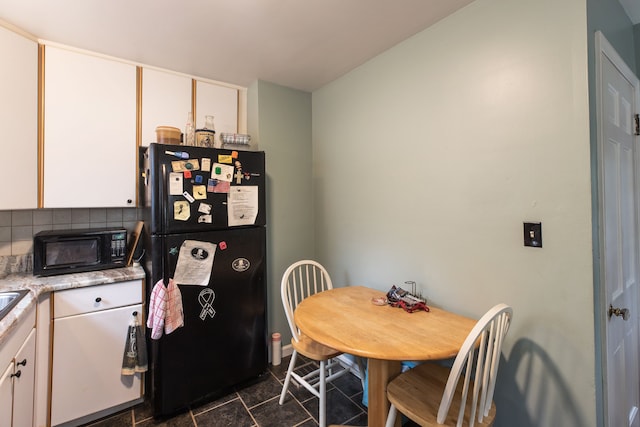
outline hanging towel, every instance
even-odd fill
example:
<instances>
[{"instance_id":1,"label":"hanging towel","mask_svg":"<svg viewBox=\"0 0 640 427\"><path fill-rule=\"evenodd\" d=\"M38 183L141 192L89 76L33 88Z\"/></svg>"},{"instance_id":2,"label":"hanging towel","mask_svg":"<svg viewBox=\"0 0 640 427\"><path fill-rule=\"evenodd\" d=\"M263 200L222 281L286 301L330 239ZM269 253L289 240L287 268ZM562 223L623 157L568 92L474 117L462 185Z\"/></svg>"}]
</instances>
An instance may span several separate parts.
<instances>
[{"instance_id":1,"label":"hanging towel","mask_svg":"<svg viewBox=\"0 0 640 427\"><path fill-rule=\"evenodd\" d=\"M148 367L147 359L146 342L140 326L137 319L137 312L134 312L128 328L127 335L123 357L122 367L121 371L122 375L133 375L137 372L146 372Z\"/></svg>"},{"instance_id":2,"label":"hanging towel","mask_svg":"<svg viewBox=\"0 0 640 427\"><path fill-rule=\"evenodd\" d=\"M161 278L154 286L150 295L148 319L147 320L147 326L151 331L151 338L158 340L162 335L164 326L167 303L167 290Z\"/></svg>"},{"instance_id":3,"label":"hanging towel","mask_svg":"<svg viewBox=\"0 0 640 427\"><path fill-rule=\"evenodd\" d=\"M148 359L145 333L136 316L135 321L136 336L137 350L137 362L135 368L135 372L146 372L148 369Z\"/></svg>"},{"instance_id":4,"label":"hanging towel","mask_svg":"<svg viewBox=\"0 0 640 427\"><path fill-rule=\"evenodd\" d=\"M181 293L178 286L171 278L167 287L167 301L164 326L165 333L169 334L180 327L184 326L184 317L182 299Z\"/></svg>"}]
</instances>

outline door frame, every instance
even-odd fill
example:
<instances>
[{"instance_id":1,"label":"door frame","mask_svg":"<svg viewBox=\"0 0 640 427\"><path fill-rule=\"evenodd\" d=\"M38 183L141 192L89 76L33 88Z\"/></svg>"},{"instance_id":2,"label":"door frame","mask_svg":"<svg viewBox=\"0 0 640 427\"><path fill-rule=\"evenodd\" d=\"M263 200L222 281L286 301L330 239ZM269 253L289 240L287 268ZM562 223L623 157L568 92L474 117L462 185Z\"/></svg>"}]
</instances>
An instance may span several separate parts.
<instances>
[{"instance_id":1,"label":"door frame","mask_svg":"<svg viewBox=\"0 0 640 427\"><path fill-rule=\"evenodd\" d=\"M604 99L602 80L603 76L601 59L604 55L617 67L621 74L631 82L635 82L635 98L634 113L640 112L640 82L633 72L601 32L597 31L595 35L595 74L597 135L596 140L597 158L596 162L597 172L597 221L598 255L595 261L597 263L598 279L594 302L596 335L599 339L599 354L596 354L596 375L600 374L601 379L602 419L604 426L611 427L616 426L609 426L608 379L608 367L607 324L608 320L607 309L607 299L605 283L604 254L604 235L603 214L604 210L602 164L604 160L602 151L604 142L603 127L604 120L600 102ZM637 195L635 213L636 230L640 230L640 195L637 190L640 189L640 147L634 151L634 182ZM634 143L638 144L640 138L636 135ZM632 319L639 323L637 315L633 315ZM636 266L640 265L640 261L636 259ZM636 244L640 243L636 235Z\"/></svg>"}]
</instances>

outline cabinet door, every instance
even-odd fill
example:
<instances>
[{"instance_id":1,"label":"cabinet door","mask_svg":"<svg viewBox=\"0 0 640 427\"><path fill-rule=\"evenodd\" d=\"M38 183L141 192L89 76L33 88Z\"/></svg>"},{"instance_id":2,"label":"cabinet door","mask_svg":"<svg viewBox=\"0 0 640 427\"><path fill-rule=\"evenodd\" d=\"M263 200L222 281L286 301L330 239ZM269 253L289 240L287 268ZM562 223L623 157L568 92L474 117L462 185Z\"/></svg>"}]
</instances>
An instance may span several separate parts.
<instances>
[{"instance_id":1,"label":"cabinet door","mask_svg":"<svg viewBox=\"0 0 640 427\"><path fill-rule=\"evenodd\" d=\"M16 355L15 360L15 372L21 374L14 377L14 385L13 424L15 427L20 426L33 426L34 398L35 370L35 358L36 332L35 327L31 332L21 348Z\"/></svg>"},{"instance_id":2,"label":"cabinet door","mask_svg":"<svg viewBox=\"0 0 640 427\"><path fill-rule=\"evenodd\" d=\"M38 71L38 50L37 43L0 26L0 55L3 59L0 64L0 152L10 155L11 161L4 161L0 173L0 182L4 183L0 203L0 210L13 209L31 209L37 207L37 93ZM19 185L7 185L6 183L14 182L19 175Z\"/></svg>"},{"instance_id":3,"label":"cabinet door","mask_svg":"<svg viewBox=\"0 0 640 427\"><path fill-rule=\"evenodd\" d=\"M192 109L192 79L186 76L150 69L144 68L142 80L142 138L141 145L147 146L152 142L157 141L155 130L157 126L171 126L179 128L183 133L188 114Z\"/></svg>"},{"instance_id":4,"label":"cabinet door","mask_svg":"<svg viewBox=\"0 0 640 427\"><path fill-rule=\"evenodd\" d=\"M12 380L11 376L13 372L13 362L11 362L7 368L0 372L0 427L11 427L13 406L12 399Z\"/></svg>"},{"instance_id":5,"label":"cabinet door","mask_svg":"<svg viewBox=\"0 0 640 427\"><path fill-rule=\"evenodd\" d=\"M140 375L128 376L121 375L121 370L129 323L133 312L142 313L140 304L130 306L67 317L54 320L51 405L51 426L72 420L140 398L142 394Z\"/></svg>"},{"instance_id":6,"label":"cabinet door","mask_svg":"<svg viewBox=\"0 0 640 427\"><path fill-rule=\"evenodd\" d=\"M45 53L44 126L44 208L74 207L130 207L135 205L136 175L136 66L129 64L47 45Z\"/></svg>"},{"instance_id":7,"label":"cabinet door","mask_svg":"<svg viewBox=\"0 0 640 427\"><path fill-rule=\"evenodd\" d=\"M219 135L221 132L228 133L238 133L238 90L233 88L223 86L197 80L196 87L196 128L203 128L206 115L214 116L214 122L216 133L216 141L220 142Z\"/></svg>"}]
</instances>

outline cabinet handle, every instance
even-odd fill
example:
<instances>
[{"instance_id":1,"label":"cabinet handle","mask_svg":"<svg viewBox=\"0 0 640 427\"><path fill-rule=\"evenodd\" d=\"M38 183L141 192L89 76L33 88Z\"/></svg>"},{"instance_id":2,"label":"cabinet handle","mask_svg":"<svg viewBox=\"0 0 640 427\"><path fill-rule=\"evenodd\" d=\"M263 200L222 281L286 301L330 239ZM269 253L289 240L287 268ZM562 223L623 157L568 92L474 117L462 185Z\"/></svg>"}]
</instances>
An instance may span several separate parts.
<instances>
[{"instance_id":1,"label":"cabinet handle","mask_svg":"<svg viewBox=\"0 0 640 427\"><path fill-rule=\"evenodd\" d=\"M127 204L131 204L132 203L132 199L127 199Z\"/></svg>"},{"instance_id":2,"label":"cabinet handle","mask_svg":"<svg viewBox=\"0 0 640 427\"><path fill-rule=\"evenodd\" d=\"M95 300L96 303L100 303L102 299L100 298L102 297L97 297Z\"/></svg>"},{"instance_id":3,"label":"cabinet handle","mask_svg":"<svg viewBox=\"0 0 640 427\"><path fill-rule=\"evenodd\" d=\"M11 374L10 378L11 377L13 377L20 378L21 374L21 372L19 369L15 374Z\"/></svg>"},{"instance_id":4,"label":"cabinet handle","mask_svg":"<svg viewBox=\"0 0 640 427\"><path fill-rule=\"evenodd\" d=\"M26 358L21 361L17 363L17 366L26 366L27 362L27 359Z\"/></svg>"}]
</instances>

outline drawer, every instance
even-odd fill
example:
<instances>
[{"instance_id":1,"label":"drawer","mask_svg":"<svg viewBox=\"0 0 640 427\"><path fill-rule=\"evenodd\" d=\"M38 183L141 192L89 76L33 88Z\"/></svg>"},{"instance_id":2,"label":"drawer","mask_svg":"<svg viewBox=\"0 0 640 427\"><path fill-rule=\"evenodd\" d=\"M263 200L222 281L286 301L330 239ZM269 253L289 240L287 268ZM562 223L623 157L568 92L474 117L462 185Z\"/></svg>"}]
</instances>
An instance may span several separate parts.
<instances>
[{"instance_id":1,"label":"drawer","mask_svg":"<svg viewBox=\"0 0 640 427\"><path fill-rule=\"evenodd\" d=\"M109 309L129 305L142 303L142 280L130 281L58 291L53 293L53 317L57 318Z\"/></svg>"}]
</instances>

